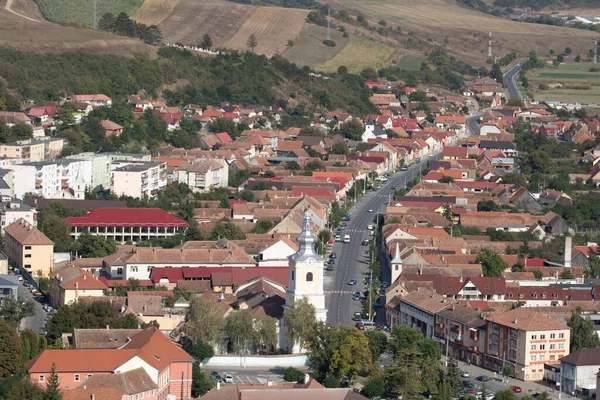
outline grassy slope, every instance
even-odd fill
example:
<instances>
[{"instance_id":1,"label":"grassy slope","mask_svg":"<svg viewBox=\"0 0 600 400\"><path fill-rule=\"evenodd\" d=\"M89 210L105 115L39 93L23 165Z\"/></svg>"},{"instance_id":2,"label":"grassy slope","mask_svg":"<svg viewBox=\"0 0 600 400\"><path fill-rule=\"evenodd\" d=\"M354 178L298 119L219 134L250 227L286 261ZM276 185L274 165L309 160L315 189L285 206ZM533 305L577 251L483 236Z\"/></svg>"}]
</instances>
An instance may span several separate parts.
<instances>
[{"instance_id":1,"label":"grassy slope","mask_svg":"<svg viewBox=\"0 0 600 400\"><path fill-rule=\"evenodd\" d=\"M91 26L93 21L93 0L80 0L76 1L70 0L35 0L43 16L50 21L87 26ZM121 12L125 12L130 15L140 7L144 0L97 0L97 16L98 21L104 13L111 12L116 15Z\"/></svg>"},{"instance_id":2,"label":"grassy slope","mask_svg":"<svg viewBox=\"0 0 600 400\"><path fill-rule=\"evenodd\" d=\"M323 64L316 67L319 70L326 72L335 72L341 66L346 66L349 72L354 73L359 73L364 69L368 67L372 67L376 69L380 68L390 63L396 56L396 52L394 48L383 44L368 40L352 39L345 48L334 57Z\"/></svg>"},{"instance_id":3,"label":"grassy slope","mask_svg":"<svg viewBox=\"0 0 600 400\"><path fill-rule=\"evenodd\" d=\"M537 71L530 76L530 87L533 92L536 99L548 101L577 102L584 104L600 104L600 72L590 72L591 63L587 62L583 63L575 63L561 64L556 68L550 67ZM589 83L593 86L588 90L562 89L539 90L539 83L561 83L565 84L572 83Z\"/></svg>"}]
</instances>

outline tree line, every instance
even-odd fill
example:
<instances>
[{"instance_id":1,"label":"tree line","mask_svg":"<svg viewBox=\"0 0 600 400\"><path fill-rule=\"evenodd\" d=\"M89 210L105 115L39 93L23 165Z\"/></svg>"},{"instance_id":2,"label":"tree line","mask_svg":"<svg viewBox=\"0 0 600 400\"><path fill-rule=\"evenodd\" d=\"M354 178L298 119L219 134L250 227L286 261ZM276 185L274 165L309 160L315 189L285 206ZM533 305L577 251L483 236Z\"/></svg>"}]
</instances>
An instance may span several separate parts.
<instances>
[{"instance_id":1,"label":"tree line","mask_svg":"<svg viewBox=\"0 0 600 400\"><path fill-rule=\"evenodd\" d=\"M160 44L162 41L162 33L157 25L151 25L149 26L131 19L125 12L121 12L116 18L112 13L108 12L101 17L99 23L99 27L104 31L122 36L138 38L147 44L156 45Z\"/></svg>"}]
</instances>

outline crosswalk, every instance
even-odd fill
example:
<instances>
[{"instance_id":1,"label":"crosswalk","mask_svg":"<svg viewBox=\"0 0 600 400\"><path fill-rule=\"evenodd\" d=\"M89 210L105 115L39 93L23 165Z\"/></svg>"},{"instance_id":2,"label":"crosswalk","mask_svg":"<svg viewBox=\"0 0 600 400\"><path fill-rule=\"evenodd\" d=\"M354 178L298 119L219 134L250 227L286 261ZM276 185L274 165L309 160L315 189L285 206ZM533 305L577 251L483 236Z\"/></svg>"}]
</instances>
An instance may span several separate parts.
<instances>
[{"instance_id":1,"label":"crosswalk","mask_svg":"<svg viewBox=\"0 0 600 400\"><path fill-rule=\"evenodd\" d=\"M324 291L325 294L350 294L354 295L353 294L358 291L335 290L331 290L329 291Z\"/></svg>"}]
</instances>

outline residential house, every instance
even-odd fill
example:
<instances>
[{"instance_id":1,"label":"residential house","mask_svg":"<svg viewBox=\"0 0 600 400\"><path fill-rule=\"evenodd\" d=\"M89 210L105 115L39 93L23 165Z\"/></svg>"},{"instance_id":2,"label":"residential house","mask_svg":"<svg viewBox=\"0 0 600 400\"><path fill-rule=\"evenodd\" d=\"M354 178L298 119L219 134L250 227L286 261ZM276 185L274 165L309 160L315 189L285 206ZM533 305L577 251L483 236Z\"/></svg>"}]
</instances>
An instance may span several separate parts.
<instances>
[{"instance_id":1,"label":"residential house","mask_svg":"<svg viewBox=\"0 0 600 400\"><path fill-rule=\"evenodd\" d=\"M560 386L562 391L568 394L578 391L579 392L586 391L590 393L598 388L596 385L598 372L600 369L600 349L596 348L585 348L574 352L560 359L560 368L562 380Z\"/></svg>"},{"instance_id":2,"label":"residential house","mask_svg":"<svg viewBox=\"0 0 600 400\"><path fill-rule=\"evenodd\" d=\"M158 388L154 389L149 385L143 387L156 394L157 399L191 400L192 366L193 358L172 342L162 333L153 326L130 336L126 342L118 347L114 343L110 343L104 348L56 350L46 350L32 360L27 363L26 368L32 382L45 388L52 369L58 374L60 388L64 390L78 387L88 379L99 376L116 374L144 370Z\"/></svg>"},{"instance_id":3,"label":"residential house","mask_svg":"<svg viewBox=\"0 0 600 400\"><path fill-rule=\"evenodd\" d=\"M531 193L525 188L518 185L515 185L509 189L502 189L497 195L498 203L501 205L507 205L524 210L540 211L544 208Z\"/></svg>"},{"instance_id":4,"label":"residential house","mask_svg":"<svg viewBox=\"0 0 600 400\"><path fill-rule=\"evenodd\" d=\"M32 225L37 225L37 212L28 205L21 201L7 196L0 196L0 227L3 234L5 227L21 219Z\"/></svg>"},{"instance_id":5,"label":"residential house","mask_svg":"<svg viewBox=\"0 0 600 400\"><path fill-rule=\"evenodd\" d=\"M511 366L514 378L526 381L541 381L544 377L544 363L555 363L569 353L570 337L570 328L563 323L559 322L540 312L534 307L521 307L502 313L497 313L487 318L484 365L488 369L501 372L504 366Z\"/></svg>"},{"instance_id":6,"label":"residential house","mask_svg":"<svg viewBox=\"0 0 600 400\"><path fill-rule=\"evenodd\" d=\"M124 128L120 125L114 122L107 119L108 120L104 120L100 123L105 131L105 135L108 137L109 136L118 136L122 133Z\"/></svg>"},{"instance_id":7,"label":"residential house","mask_svg":"<svg viewBox=\"0 0 600 400\"><path fill-rule=\"evenodd\" d=\"M55 307L59 307L76 301L80 298L97 297L104 297L104 291L109 289L92 274L79 267L72 265L67 265L49 274L50 282L50 288L49 295L51 304Z\"/></svg>"},{"instance_id":8,"label":"residential house","mask_svg":"<svg viewBox=\"0 0 600 400\"><path fill-rule=\"evenodd\" d=\"M197 159L182 163L174 172L175 177L174 181L187 184L194 192L206 192L216 188L223 188L228 186L228 180L229 170L226 160L220 159Z\"/></svg>"},{"instance_id":9,"label":"residential house","mask_svg":"<svg viewBox=\"0 0 600 400\"><path fill-rule=\"evenodd\" d=\"M442 155L444 160L453 160L465 158L469 158L468 157L469 152L467 147L455 146L444 146L442 151Z\"/></svg>"},{"instance_id":10,"label":"residential house","mask_svg":"<svg viewBox=\"0 0 600 400\"><path fill-rule=\"evenodd\" d=\"M435 318L436 314L448 306L444 297L432 290L424 288L413 292L401 298L397 307L399 315L399 324L407 326L417 330L421 333L428 339L433 339L435 332Z\"/></svg>"},{"instance_id":11,"label":"residential house","mask_svg":"<svg viewBox=\"0 0 600 400\"><path fill-rule=\"evenodd\" d=\"M125 400L130 399L159 400L158 395L158 386L143 367L140 368L124 372L120 372L112 374L99 374L92 376L79 385L78 387L62 391L63 400Z\"/></svg>"},{"instance_id":12,"label":"residential house","mask_svg":"<svg viewBox=\"0 0 600 400\"><path fill-rule=\"evenodd\" d=\"M112 103L112 99L107 96L103 94L84 94L82 95L72 95L70 100L74 102L79 102L88 104L95 108L103 106L111 107Z\"/></svg>"},{"instance_id":13,"label":"residential house","mask_svg":"<svg viewBox=\"0 0 600 400\"><path fill-rule=\"evenodd\" d=\"M53 267L53 263L54 243L35 227L27 222L23 218L5 227L5 249L6 254L17 269L26 271L31 276L48 276Z\"/></svg>"},{"instance_id":14,"label":"residential house","mask_svg":"<svg viewBox=\"0 0 600 400\"><path fill-rule=\"evenodd\" d=\"M479 148L483 150L488 150L499 151L503 153L509 157L518 156L518 153L516 149L516 145L514 143L506 141L502 141L498 140L499 141L487 140L481 140L479 144Z\"/></svg>"},{"instance_id":15,"label":"residential house","mask_svg":"<svg viewBox=\"0 0 600 400\"><path fill-rule=\"evenodd\" d=\"M482 350L484 349L486 333L486 322L481 311L472 307L468 304L460 304L452 303L450 306L441 310L436 314L435 335L442 343L442 352L451 356L458 360L470 363L476 365L481 365L482 359ZM450 346L447 353L445 348L448 344Z\"/></svg>"},{"instance_id":16,"label":"residential house","mask_svg":"<svg viewBox=\"0 0 600 400\"><path fill-rule=\"evenodd\" d=\"M0 301L4 298L9 296L16 300L18 296L19 286L18 275L14 274L7 274L7 271L3 271L0 275ZM6 264L6 258L4 255L4 261ZM1 269L6 270L5 268L0 268Z\"/></svg>"},{"instance_id":17,"label":"residential house","mask_svg":"<svg viewBox=\"0 0 600 400\"><path fill-rule=\"evenodd\" d=\"M28 125L32 125L32 121L25 113L21 112L4 111L0 111L0 123L3 123L9 127L12 127L18 124L22 123Z\"/></svg>"}]
</instances>

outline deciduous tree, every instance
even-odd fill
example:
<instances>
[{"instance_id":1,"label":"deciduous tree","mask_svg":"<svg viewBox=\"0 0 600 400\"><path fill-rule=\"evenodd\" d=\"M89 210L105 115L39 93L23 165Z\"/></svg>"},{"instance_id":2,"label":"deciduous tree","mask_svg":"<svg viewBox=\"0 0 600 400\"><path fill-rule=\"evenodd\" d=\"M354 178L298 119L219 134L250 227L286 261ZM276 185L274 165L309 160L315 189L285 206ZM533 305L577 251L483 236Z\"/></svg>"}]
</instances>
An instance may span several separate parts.
<instances>
[{"instance_id":1,"label":"deciduous tree","mask_svg":"<svg viewBox=\"0 0 600 400\"><path fill-rule=\"evenodd\" d=\"M484 276L493 277L497 277L501 276L503 271L508 268L508 264L504 261L496 251L489 249L482 249L479 253L476 259L477 262L481 264Z\"/></svg>"},{"instance_id":2,"label":"deciduous tree","mask_svg":"<svg viewBox=\"0 0 600 400\"><path fill-rule=\"evenodd\" d=\"M17 328L19 325L22 319L35 314L35 302L32 300L25 301L23 298L19 297L15 299L13 296L7 296L2 299L0 303L0 314L11 327Z\"/></svg>"},{"instance_id":3,"label":"deciduous tree","mask_svg":"<svg viewBox=\"0 0 600 400\"><path fill-rule=\"evenodd\" d=\"M337 376L345 376L348 381L352 382L353 378L364 369L369 371L372 365L373 359L365 335L357 329L354 329L349 336L346 337L340 348L334 351L331 364L331 372Z\"/></svg>"},{"instance_id":4,"label":"deciduous tree","mask_svg":"<svg viewBox=\"0 0 600 400\"><path fill-rule=\"evenodd\" d=\"M21 368L21 343L15 327L10 326L4 319L0 319L0 377L7 377L15 374L19 372Z\"/></svg>"},{"instance_id":5,"label":"deciduous tree","mask_svg":"<svg viewBox=\"0 0 600 400\"><path fill-rule=\"evenodd\" d=\"M308 342L314 333L316 321L316 311L314 306L305 298L297 300L293 308L286 309L284 316L284 324L286 329L287 337L290 343L295 343L296 341L301 348L306 348Z\"/></svg>"},{"instance_id":6,"label":"deciduous tree","mask_svg":"<svg viewBox=\"0 0 600 400\"><path fill-rule=\"evenodd\" d=\"M198 364L194 363L192 367L192 397L196 398L205 394L212 389L216 385L216 381L215 377L210 374L206 372L202 372Z\"/></svg>"},{"instance_id":7,"label":"deciduous tree","mask_svg":"<svg viewBox=\"0 0 600 400\"><path fill-rule=\"evenodd\" d=\"M209 344L215 344L223 337L224 320L219 311L212 301L200 297L192 300L186 321L185 332L195 341L202 341Z\"/></svg>"},{"instance_id":8,"label":"deciduous tree","mask_svg":"<svg viewBox=\"0 0 600 400\"><path fill-rule=\"evenodd\" d=\"M567 323L571 330L570 351L573 352L586 348L596 348L600 347L600 340L595 330L592 320L583 318L578 314L582 311L578 310L573 313Z\"/></svg>"},{"instance_id":9,"label":"deciduous tree","mask_svg":"<svg viewBox=\"0 0 600 400\"><path fill-rule=\"evenodd\" d=\"M258 45L258 40L255 34L253 33L248 37L247 44L248 48L250 48L251 52L254 53L255 49Z\"/></svg>"},{"instance_id":10,"label":"deciduous tree","mask_svg":"<svg viewBox=\"0 0 600 400\"><path fill-rule=\"evenodd\" d=\"M230 340L232 351L235 354L247 354L254 335L253 326L253 318L247 310L238 310L231 313L226 317L225 324L225 332L228 336Z\"/></svg>"}]
</instances>

